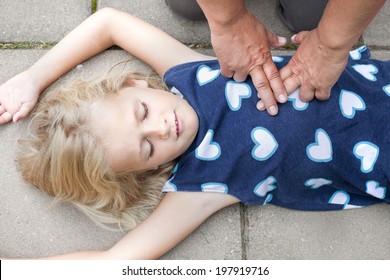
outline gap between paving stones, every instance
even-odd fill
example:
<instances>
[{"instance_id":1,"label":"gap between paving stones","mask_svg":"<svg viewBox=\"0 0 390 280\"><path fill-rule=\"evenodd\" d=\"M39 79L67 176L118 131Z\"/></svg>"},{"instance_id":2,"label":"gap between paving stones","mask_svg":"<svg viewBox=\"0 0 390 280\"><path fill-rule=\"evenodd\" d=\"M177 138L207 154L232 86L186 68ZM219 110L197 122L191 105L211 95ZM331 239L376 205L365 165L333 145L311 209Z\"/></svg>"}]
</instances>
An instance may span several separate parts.
<instances>
[{"instance_id":1,"label":"gap between paving stones","mask_svg":"<svg viewBox=\"0 0 390 280\"><path fill-rule=\"evenodd\" d=\"M240 204L240 217L241 237L241 259L243 260L247 260L248 258L249 234L249 227L248 206L241 203Z\"/></svg>"}]
</instances>

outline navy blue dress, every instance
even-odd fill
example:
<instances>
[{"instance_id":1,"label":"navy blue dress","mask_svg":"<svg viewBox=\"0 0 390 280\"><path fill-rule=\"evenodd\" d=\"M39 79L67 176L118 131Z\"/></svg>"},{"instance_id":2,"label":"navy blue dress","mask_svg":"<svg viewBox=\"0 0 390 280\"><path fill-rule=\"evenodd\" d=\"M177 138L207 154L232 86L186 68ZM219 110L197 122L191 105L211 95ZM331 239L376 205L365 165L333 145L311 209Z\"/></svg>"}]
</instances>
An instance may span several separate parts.
<instances>
[{"instance_id":1,"label":"navy blue dress","mask_svg":"<svg viewBox=\"0 0 390 280\"><path fill-rule=\"evenodd\" d=\"M221 75L218 61L192 62L176 66L167 71L163 79L175 94L182 95L197 112L199 119L199 131L192 145L181 157L170 179L163 187L163 191L218 192L230 194L246 204L271 204L299 210L336 210L362 207L380 202L390 202L389 186L390 160L390 61L381 61L370 59L369 51L365 46L350 53L348 65L332 90L330 99L325 102L315 100L307 104L299 100L297 91L290 95L287 103L280 105L279 114L273 117L256 109L258 99L256 90L249 77L245 82L238 83ZM291 57L272 57L279 69L285 65Z\"/></svg>"}]
</instances>

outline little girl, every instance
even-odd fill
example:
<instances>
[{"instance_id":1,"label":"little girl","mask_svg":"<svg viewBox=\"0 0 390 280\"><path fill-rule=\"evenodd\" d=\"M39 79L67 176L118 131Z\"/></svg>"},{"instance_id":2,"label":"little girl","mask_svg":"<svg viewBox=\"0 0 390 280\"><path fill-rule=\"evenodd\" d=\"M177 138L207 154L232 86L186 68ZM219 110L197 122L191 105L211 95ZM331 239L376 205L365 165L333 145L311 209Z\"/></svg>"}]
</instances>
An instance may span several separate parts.
<instances>
[{"instance_id":1,"label":"little girl","mask_svg":"<svg viewBox=\"0 0 390 280\"><path fill-rule=\"evenodd\" d=\"M309 210L334 210L361 207L389 200L390 149L390 86L389 63L369 59L369 50L364 47L352 52L346 69L334 87L329 102L300 102L298 90L289 96L289 102L280 106L279 115L273 117L256 109L257 95L251 80L241 83L225 78L220 73L218 62L213 58L195 52L156 28L126 13L107 8L94 14L69 34L28 70L14 77L0 87L0 124L24 118L35 105L41 92L49 85L74 66L113 45L117 45L149 64L163 79L169 91L159 82L140 73L113 75L90 81L77 81L47 94L40 103L31 121L31 135L21 142L21 152L18 161L23 177L58 200L69 201L77 205L96 220L111 223L114 218L121 227L130 228L142 221L112 248L106 251L79 252L58 257L63 258L144 259L157 258L176 245L212 214L222 208L238 202L263 205L269 203L294 209ZM279 68L288 63L289 57L273 57ZM159 202L161 187L166 194L153 212L144 220L145 216Z\"/></svg>"}]
</instances>

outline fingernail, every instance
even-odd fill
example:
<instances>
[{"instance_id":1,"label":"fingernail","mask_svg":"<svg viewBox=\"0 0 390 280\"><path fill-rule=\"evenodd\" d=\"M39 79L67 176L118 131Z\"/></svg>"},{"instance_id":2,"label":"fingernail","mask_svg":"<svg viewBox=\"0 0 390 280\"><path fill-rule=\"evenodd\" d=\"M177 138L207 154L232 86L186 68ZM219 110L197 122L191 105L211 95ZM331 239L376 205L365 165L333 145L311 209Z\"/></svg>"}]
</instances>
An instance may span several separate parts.
<instances>
[{"instance_id":1,"label":"fingernail","mask_svg":"<svg viewBox=\"0 0 390 280\"><path fill-rule=\"evenodd\" d=\"M260 101L259 101L256 106L258 110L263 111L265 108L264 103Z\"/></svg>"},{"instance_id":2,"label":"fingernail","mask_svg":"<svg viewBox=\"0 0 390 280\"><path fill-rule=\"evenodd\" d=\"M298 34L294 34L291 38L292 41L294 41L297 35Z\"/></svg>"},{"instance_id":3,"label":"fingernail","mask_svg":"<svg viewBox=\"0 0 390 280\"><path fill-rule=\"evenodd\" d=\"M279 95L279 102L281 103L285 103L287 101L287 97L283 94Z\"/></svg>"},{"instance_id":4,"label":"fingernail","mask_svg":"<svg viewBox=\"0 0 390 280\"><path fill-rule=\"evenodd\" d=\"M276 106L270 106L268 109L269 114L272 115L276 115L277 114L277 110Z\"/></svg>"},{"instance_id":5,"label":"fingernail","mask_svg":"<svg viewBox=\"0 0 390 280\"><path fill-rule=\"evenodd\" d=\"M287 39L284 37L279 37L278 35L278 42L281 44L286 44L287 43Z\"/></svg>"}]
</instances>

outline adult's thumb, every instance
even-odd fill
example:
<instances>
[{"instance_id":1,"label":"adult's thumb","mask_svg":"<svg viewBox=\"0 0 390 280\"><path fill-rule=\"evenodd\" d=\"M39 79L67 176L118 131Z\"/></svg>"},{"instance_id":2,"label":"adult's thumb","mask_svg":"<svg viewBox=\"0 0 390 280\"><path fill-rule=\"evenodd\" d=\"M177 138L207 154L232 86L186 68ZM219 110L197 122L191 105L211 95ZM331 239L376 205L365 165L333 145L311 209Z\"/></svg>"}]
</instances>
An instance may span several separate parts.
<instances>
[{"instance_id":1,"label":"adult's thumb","mask_svg":"<svg viewBox=\"0 0 390 280\"><path fill-rule=\"evenodd\" d=\"M296 34L291 37L291 41L295 44L299 44L298 45L302 43L304 39L309 33L309 31L302 31Z\"/></svg>"},{"instance_id":2,"label":"adult's thumb","mask_svg":"<svg viewBox=\"0 0 390 280\"><path fill-rule=\"evenodd\" d=\"M284 37L278 36L273 33L272 32L267 30L267 38L270 46L273 47L281 47L285 45L287 43L287 39Z\"/></svg>"}]
</instances>

